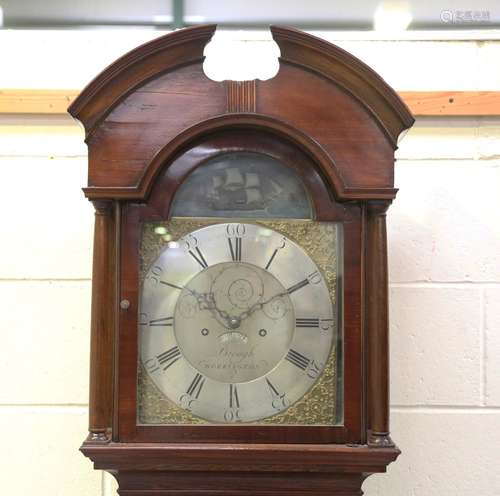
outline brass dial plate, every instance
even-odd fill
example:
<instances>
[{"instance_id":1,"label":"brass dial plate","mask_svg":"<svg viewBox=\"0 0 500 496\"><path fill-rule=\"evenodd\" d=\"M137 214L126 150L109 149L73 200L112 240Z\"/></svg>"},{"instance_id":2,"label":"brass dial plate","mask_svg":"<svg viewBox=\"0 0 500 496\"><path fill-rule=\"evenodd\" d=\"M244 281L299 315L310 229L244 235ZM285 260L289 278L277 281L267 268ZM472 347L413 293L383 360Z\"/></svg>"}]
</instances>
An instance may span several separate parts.
<instances>
[{"instance_id":1,"label":"brass dial plate","mask_svg":"<svg viewBox=\"0 0 500 496\"><path fill-rule=\"evenodd\" d=\"M229 223L215 219L174 219L166 223L146 223L144 227L141 249L142 300L139 318L141 353L139 377L139 422L148 424L226 422L306 424L338 424L337 387L337 354L340 341L336 293L339 229L336 224L307 221L268 221ZM305 279L308 285L289 291Z\"/></svg>"}]
</instances>

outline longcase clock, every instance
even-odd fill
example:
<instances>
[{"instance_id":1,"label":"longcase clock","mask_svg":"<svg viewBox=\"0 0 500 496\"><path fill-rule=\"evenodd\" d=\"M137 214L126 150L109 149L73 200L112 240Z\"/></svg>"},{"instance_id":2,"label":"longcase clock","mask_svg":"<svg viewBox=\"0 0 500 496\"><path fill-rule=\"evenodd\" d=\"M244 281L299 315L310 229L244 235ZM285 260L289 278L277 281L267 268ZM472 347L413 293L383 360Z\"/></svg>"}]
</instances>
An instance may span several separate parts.
<instances>
[{"instance_id":1,"label":"longcase clock","mask_svg":"<svg viewBox=\"0 0 500 496\"><path fill-rule=\"evenodd\" d=\"M268 81L212 81L203 73L203 51L216 27L203 26L176 31L139 47L113 63L86 87L68 111L85 125L89 156L88 186L83 191L96 208L92 292L89 436L80 449L96 466L116 476L120 495L359 495L364 478L381 471L400 454L389 435L387 252L384 214L397 193L393 186L394 152L399 134L413 124L413 118L395 92L367 66L340 48L297 30L277 27L270 28L281 52L279 73Z\"/></svg>"}]
</instances>

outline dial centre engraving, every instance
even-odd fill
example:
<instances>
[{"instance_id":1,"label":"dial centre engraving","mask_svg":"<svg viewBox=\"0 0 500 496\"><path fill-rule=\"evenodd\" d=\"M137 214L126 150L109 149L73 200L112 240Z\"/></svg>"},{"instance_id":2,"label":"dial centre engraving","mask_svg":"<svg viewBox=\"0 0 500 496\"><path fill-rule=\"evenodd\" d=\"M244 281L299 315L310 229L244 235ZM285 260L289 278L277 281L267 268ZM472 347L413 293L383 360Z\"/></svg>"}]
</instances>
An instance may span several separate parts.
<instances>
[{"instance_id":1,"label":"dial centre engraving","mask_svg":"<svg viewBox=\"0 0 500 496\"><path fill-rule=\"evenodd\" d=\"M283 285L269 272L255 265L243 262L223 262L207 268L196 274L183 288L174 312L175 326L175 338L183 355L192 366L205 376L219 382L240 383L252 381L269 373L287 355L295 330L295 316L292 302ZM193 331L201 328L211 329L210 333L204 336L203 344L200 345L199 333ZM262 328L266 328L266 339L262 339ZM193 298L197 303L193 308Z\"/></svg>"}]
</instances>

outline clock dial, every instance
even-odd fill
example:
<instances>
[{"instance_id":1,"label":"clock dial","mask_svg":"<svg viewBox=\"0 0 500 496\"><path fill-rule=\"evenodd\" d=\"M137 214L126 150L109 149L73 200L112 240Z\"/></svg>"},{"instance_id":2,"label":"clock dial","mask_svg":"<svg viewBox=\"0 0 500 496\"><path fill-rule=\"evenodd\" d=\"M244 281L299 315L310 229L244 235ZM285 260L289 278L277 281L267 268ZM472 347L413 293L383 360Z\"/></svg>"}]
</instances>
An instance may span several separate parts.
<instances>
[{"instance_id":1,"label":"clock dial","mask_svg":"<svg viewBox=\"0 0 500 496\"><path fill-rule=\"evenodd\" d=\"M333 311L328 288L319 269L302 248L276 231L254 224L220 223L199 229L166 246L146 273L141 294L139 321L142 365L160 391L179 406L204 419L214 422L254 422L283 411L306 394L324 370L334 341Z\"/></svg>"}]
</instances>

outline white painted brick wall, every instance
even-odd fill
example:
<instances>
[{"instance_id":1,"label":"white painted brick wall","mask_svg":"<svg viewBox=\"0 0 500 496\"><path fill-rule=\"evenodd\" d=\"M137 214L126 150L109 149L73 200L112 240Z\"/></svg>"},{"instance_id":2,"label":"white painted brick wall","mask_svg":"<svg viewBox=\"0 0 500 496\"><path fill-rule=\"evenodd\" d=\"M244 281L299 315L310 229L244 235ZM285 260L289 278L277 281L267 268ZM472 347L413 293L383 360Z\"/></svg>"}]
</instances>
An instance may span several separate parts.
<instances>
[{"instance_id":1,"label":"white painted brick wall","mask_svg":"<svg viewBox=\"0 0 500 496\"><path fill-rule=\"evenodd\" d=\"M367 496L496 496L500 495L500 209L500 118L428 118L419 120L402 142L397 153L396 185L401 189L388 217L391 286L392 432L404 453L386 474L369 478L365 484ZM112 477L96 472L78 451L87 429L88 359L91 256L93 210L80 191L86 177L86 150L81 127L68 117L12 116L0 116L0 176L3 184L23 184L22 200L13 188L3 186L0 204L2 214L2 241L0 245L0 328L2 332L0 418L3 446L0 455L3 488L8 496L112 496L117 488ZM322 33L375 67L397 90L500 90L500 41L370 41L366 36L343 38L331 33ZM125 51L159 34L149 30L76 32L0 31L2 54L1 88L80 88L101 69ZM269 44L267 63L263 77L273 72L273 50L267 34L257 33L218 34L223 41L233 41L235 47ZM227 76L214 46L210 70L214 78L248 73L250 56Z\"/></svg>"},{"instance_id":2,"label":"white painted brick wall","mask_svg":"<svg viewBox=\"0 0 500 496\"><path fill-rule=\"evenodd\" d=\"M500 287L487 287L484 291L484 326L485 330L484 355L485 360L484 381L484 390L485 404L492 407L500 407L500 328Z\"/></svg>"}]
</instances>

